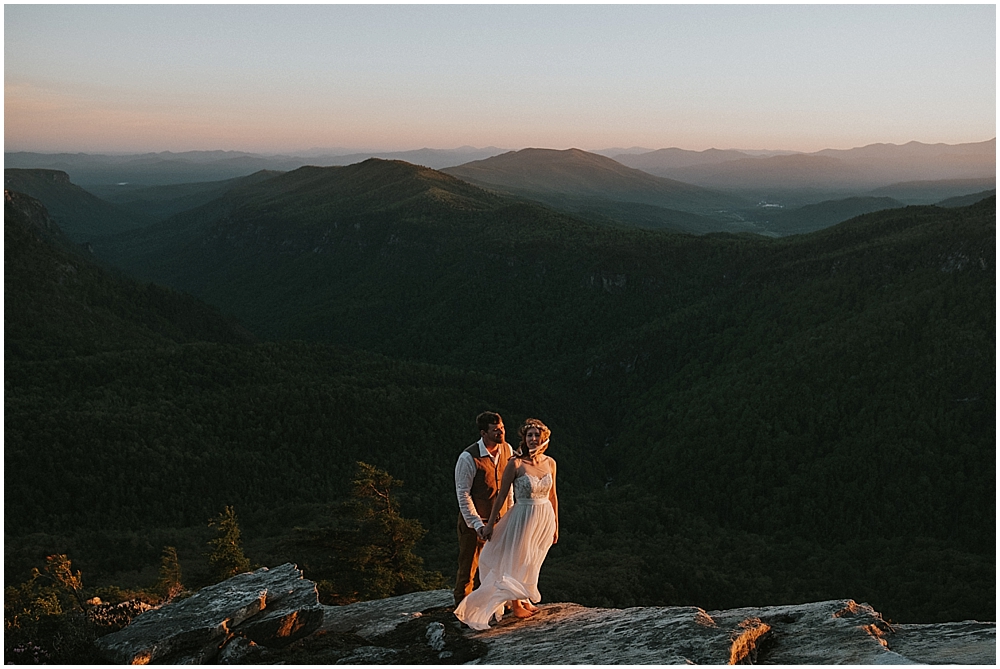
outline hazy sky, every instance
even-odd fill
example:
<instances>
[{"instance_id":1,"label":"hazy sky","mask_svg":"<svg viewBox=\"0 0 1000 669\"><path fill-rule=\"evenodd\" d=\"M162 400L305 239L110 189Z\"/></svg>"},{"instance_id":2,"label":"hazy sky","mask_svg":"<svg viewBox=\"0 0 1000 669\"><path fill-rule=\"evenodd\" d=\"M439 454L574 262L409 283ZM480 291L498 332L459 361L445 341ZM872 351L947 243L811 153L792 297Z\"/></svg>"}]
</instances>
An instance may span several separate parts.
<instances>
[{"instance_id":1,"label":"hazy sky","mask_svg":"<svg viewBox=\"0 0 1000 669\"><path fill-rule=\"evenodd\" d=\"M5 150L110 152L209 149L281 152L320 147L378 150L478 146L604 149L611 147L789 149L803 151L911 141L956 143L988 140L996 135L996 5L293 5L9 5L5 5Z\"/></svg>"}]
</instances>

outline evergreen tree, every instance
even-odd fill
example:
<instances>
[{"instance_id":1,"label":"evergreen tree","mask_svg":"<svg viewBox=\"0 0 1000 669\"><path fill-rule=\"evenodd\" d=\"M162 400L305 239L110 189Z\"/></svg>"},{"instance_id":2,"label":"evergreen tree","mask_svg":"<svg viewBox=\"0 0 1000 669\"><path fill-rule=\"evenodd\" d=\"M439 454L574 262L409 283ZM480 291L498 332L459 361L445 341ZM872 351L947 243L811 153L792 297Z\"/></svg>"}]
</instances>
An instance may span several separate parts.
<instances>
[{"instance_id":1,"label":"evergreen tree","mask_svg":"<svg viewBox=\"0 0 1000 669\"><path fill-rule=\"evenodd\" d=\"M355 570L361 575L363 591L368 598L380 598L438 587L443 580L440 574L426 572L423 567L423 560L412 551L426 531L419 521L402 517L391 491L402 485L402 481L396 479L386 472L364 462L358 462L350 506L357 524L357 539L350 560Z\"/></svg>"},{"instance_id":2,"label":"evergreen tree","mask_svg":"<svg viewBox=\"0 0 1000 669\"><path fill-rule=\"evenodd\" d=\"M182 573L176 548L172 546L166 546L164 549L159 570L159 577L153 588L154 592L162 597L164 601L168 602L185 590L182 581Z\"/></svg>"},{"instance_id":3,"label":"evergreen tree","mask_svg":"<svg viewBox=\"0 0 1000 669\"><path fill-rule=\"evenodd\" d=\"M217 536L208 542L212 549L208 557L209 563L218 582L251 570L250 560L243 553L241 537L241 533L235 511L232 506L226 506L223 512L215 519L209 521L209 526L217 528Z\"/></svg>"},{"instance_id":4,"label":"evergreen tree","mask_svg":"<svg viewBox=\"0 0 1000 669\"><path fill-rule=\"evenodd\" d=\"M299 528L284 546L290 557L300 565L307 577L317 582L321 600L328 604L344 604L356 601L381 598L440 587L444 581L440 573L425 571L422 559L413 552L416 544L426 531L418 520L403 518L392 492L403 483L377 467L358 462L350 499L343 503L329 506L327 515L318 528Z\"/></svg>"}]
</instances>

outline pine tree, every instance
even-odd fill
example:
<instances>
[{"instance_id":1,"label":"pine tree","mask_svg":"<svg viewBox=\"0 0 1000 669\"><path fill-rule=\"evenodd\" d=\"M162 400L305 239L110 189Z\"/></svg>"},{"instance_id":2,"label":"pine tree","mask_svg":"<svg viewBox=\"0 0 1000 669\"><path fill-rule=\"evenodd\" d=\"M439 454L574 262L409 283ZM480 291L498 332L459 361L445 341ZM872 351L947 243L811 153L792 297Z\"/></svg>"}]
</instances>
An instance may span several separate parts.
<instances>
[{"instance_id":1,"label":"pine tree","mask_svg":"<svg viewBox=\"0 0 1000 669\"><path fill-rule=\"evenodd\" d=\"M353 482L352 499L349 506L357 523L356 541L348 561L361 577L364 598L380 598L438 587L443 580L440 574L426 572L423 567L423 560L412 551L426 532L419 521L402 517L392 491L403 483L386 472L364 462L358 462L356 477Z\"/></svg>"},{"instance_id":2,"label":"pine tree","mask_svg":"<svg viewBox=\"0 0 1000 669\"><path fill-rule=\"evenodd\" d=\"M176 548L172 546L166 546L163 551L159 573L159 577L153 588L154 592L162 597L164 601L168 602L185 590L182 581L182 573Z\"/></svg>"},{"instance_id":3,"label":"pine tree","mask_svg":"<svg viewBox=\"0 0 1000 669\"><path fill-rule=\"evenodd\" d=\"M208 542L213 549L207 558L218 582L251 570L250 560L244 555L242 548L241 533L235 511L232 506L226 506L223 512L215 519L209 521L209 526L217 528L217 536Z\"/></svg>"},{"instance_id":4,"label":"pine tree","mask_svg":"<svg viewBox=\"0 0 1000 669\"><path fill-rule=\"evenodd\" d=\"M444 584L444 579L439 573L424 571L422 559L412 551L425 532L419 521L402 517L392 491L403 484L388 473L359 461L350 499L343 503L329 505L327 518L321 519L317 528L298 528L284 545L290 557L302 567L307 578L316 581L323 604L342 604L437 588Z\"/></svg>"}]
</instances>

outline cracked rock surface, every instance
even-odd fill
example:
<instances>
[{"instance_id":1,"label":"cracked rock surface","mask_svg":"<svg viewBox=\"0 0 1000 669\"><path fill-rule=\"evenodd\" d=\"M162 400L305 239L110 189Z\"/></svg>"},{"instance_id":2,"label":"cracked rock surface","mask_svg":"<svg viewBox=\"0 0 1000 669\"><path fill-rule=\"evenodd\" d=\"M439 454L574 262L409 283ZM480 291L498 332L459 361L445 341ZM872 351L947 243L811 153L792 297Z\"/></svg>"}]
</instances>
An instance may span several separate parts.
<instances>
[{"instance_id":1,"label":"cracked rock surface","mask_svg":"<svg viewBox=\"0 0 1000 669\"><path fill-rule=\"evenodd\" d=\"M265 568L242 574L201 590L189 598L171 603L141 614L122 630L100 638L95 642L99 652L111 662L123 664L172 663L197 664L215 662L224 646L235 639L243 639L256 645L281 647L318 629L323 619L323 607L319 604L315 583L302 578L301 572L291 563L271 569Z\"/></svg>"},{"instance_id":2,"label":"cracked rock surface","mask_svg":"<svg viewBox=\"0 0 1000 669\"><path fill-rule=\"evenodd\" d=\"M542 604L537 614L525 620L507 616L485 631L472 631L454 619L451 591L437 590L335 607L318 605L315 588L292 564L246 574L201 591L189 599L143 614L122 631L99 640L109 659L118 662L152 662L271 664L723 664L996 664L995 623L971 621L924 625L890 625L871 606L848 599L804 604L708 611L695 607L590 608L570 603Z\"/></svg>"}]
</instances>

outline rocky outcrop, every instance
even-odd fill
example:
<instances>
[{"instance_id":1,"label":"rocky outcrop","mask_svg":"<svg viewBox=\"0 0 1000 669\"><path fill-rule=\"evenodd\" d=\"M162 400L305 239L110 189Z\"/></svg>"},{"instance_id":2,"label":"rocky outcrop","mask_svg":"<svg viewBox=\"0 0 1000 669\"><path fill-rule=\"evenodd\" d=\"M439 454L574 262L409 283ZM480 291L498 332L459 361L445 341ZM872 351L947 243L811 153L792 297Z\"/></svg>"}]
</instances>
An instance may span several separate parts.
<instances>
[{"instance_id":1,"label":"rocky outcrop","mask_svg":"<svg viewBox=\"0 0 1000 669\"><path fill-rule=\"evenodd\" d=\"M968 622L930 625L890 625L871 607L848 599L805 604L712 611L691 607L590 608L570 603L543 604L536 615L525 621L508 616L481 633L463 627L453 616L450 590L431 591L337 607L318 606L314 588L290 565L243 575L201 591L190 599L142 615L113 641L100 640L114 661L322 664L721 664L742 663L793 664L909 664L913 663L994 664L996 657L995 623ZM188 612L169 612L202 597ZM195 610L202 612L200 625L190 622ZM135 628L131 642L125 643L126 633Z\"/></svg>"},{"instance_id":2,"label":"rocky outcrop","mask_svg":"<svg viewBox=\"0 0 1000 669\"><path fill-rule=\"evenodd\" d=\"M191 597L142 614L121 631L99 638L96 643L99 650L110 662L132 664L163 663L206 663L216 661L223 648L239 638L237 646L248 645L280 648L317 630L323 621L324 609L319 603L315 584L305 579L294 565L287 564L273 569L264 568L237 576L201 590Z\"/></svg>"},{"instance_id":3,"label":"rocky outcrop","mask_svg":"<svg viewBox=\"0 0 1000 669\"><path fill-rule=\"evenodd\" d=\"M636 664L750 664L900 664L934 662L945 656L951 663L992 664L995 659L995 623L967 623L963 633L948 638L937 626L907 626L905 630L888 625L872 607L846 599L808 604L712 611L692 607L656 607L621 609L593 609L570 604L543 605L539 614L527 621L507 621L475 636L490 647L480 663L496 664L551 663ZM500 643L506 635L511 643Z\"/></svg>"},{"instance_id":4,"label":"rocky outcrop","mask_svg":"<svg viewBox=\"0 0 1000 669\"><path fill-rule=\"evenodd\" d=\"M52 220L43 204L38 200L23 193L5 189L4 195L5 199L5 218L8 209L20 213L36 234L46 239L54 237L61 237L62 233L58 227Z\"/></svg>"}]
</instances>

